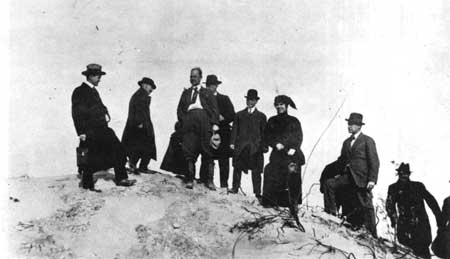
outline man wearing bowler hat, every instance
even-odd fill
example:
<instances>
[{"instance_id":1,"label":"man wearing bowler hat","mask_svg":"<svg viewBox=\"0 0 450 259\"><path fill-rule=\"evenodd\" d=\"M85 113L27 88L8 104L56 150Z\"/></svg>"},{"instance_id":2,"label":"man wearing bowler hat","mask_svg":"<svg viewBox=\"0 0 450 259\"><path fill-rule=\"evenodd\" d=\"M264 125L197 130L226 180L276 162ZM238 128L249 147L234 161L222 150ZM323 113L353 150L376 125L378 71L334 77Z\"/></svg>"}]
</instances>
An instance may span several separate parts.
<instances>
[{"instance_id":1,"label":"man wearing bowler hat","mask_svg":"<svg viewBox=\"0 0 450 259\"><path fill-rule=\"evenodd\" d=\"M253 192L257 199L261 199L261 175L263 171L264 161L263 153L268 151L268 149L264 142L264 131L267 120L266 115L257 109L256 105L259 99L257 90L253 89L249 89L246 96L246 108L238 112L235 117L231 136L230 147L234 151L233 162L233 179L231 193L237 193L241 185L241 179L242 171L246 173L251 170L253 188Z\"/></svg>"},{"instance_id":2,"label":"man wearing bowler hat","mask_svg":"<svg viewBox=\"0 0 450 259\"><path fill-rule=\"evenodd\" d=\"M397 229L397 238L400 243L412 249L415 255L425 258L431 258L430 253L429 246L432 240L431 229L427 213L425 207L424 200L433 212L436 218L437 226L442 229L444 223L441 216L441 211L435 198L428 192L423 183L409 180L411 172L409 164L401 163L397 170L398 174L398 181L388 187L388 195L386 201L386 210L391 222L391 226Z\"/></svg>"},{"instance_id":3,"label":"man wearing bowler hat","mask_svg":"<svg viewBox=\"0 0 450 259\"><path fill-rule=\"evenodd\" d=\"M128 176L125 169L126 157L124 148L114 132L107 124L110 120L110 116L106 107L103 103L96 88L99 84L101 77L106 74L98 64L89 64L86 70L81 73L87 78L82 84L73 91L72 98L72 115L77 134L80 140L80 144L88 148L88 164L86 169L82 174L82 188L99 192L94 186L93 175L96 171L103 170L114 167L116 185L121 186L130 186L134 184L136 180L128 180Z\"/></svg>"},{"instance_id":4,"label":"man wearing bowler hat","mask_svg":"<svg viewBox=\"0 0 450 259\"><path fill-rule=\"evenodd\" d=\"M190 79L191 87L185 89L182 94L177 109L178 120L181 124L181 128L182 140L180 144L182 149L183 155L187 164L187 170L185 179L186 183L186 188L193 189L193 182L195 175L195 163L200 153L208 168L208 175L211 176L214 172L214 168L212 148L216 142L212 141L212 137L219 129L219 113L216 99L211 91L201 86L202 70L198 67L191 69ZM215 186L212 182L212 177L208 177L208 180L205 184L208 189L215 190Z\"/></svg>"},{"instance_id":5,"label":"man wearing bowler hat","mask_svg":"<svg viewBox=\"0 0 450 259\"><path fill-rule=\"evenodd\" d=\"M122 137L122 141L129 159L129 164L131 172L135 174L144 173L152 173L147 167L151 159L156 160L156 152L154 128L151 119L150 113L151 93L157 88L154 82L151 78L145 77L138 82L139 88L132 96L129 103L129 109L127 122ZM140 159L139 168L137 168L137 164Z\"/></svg>"},{"instance_id":6,"label":"man wearing bowler hat","mask_svg":"<svg viewBox=\"0 0 450 259\"><path fill-rule=\"evenodd\" d=\"M222 83L217 77L216 75L208 75L205 82L206 86L213 94L217 102L219 113L219 129L216 134L219 134L221 140L220 145L217 150L213 150L213 159L218 160L220 175L220 188L228 188L229 169L230 157L232 156L232 152L229 147L231 131L230 123L232 122L235 116L234 107L230 99L227 95L222 94L217 91L218 86ZM208 177L213 177L214 173L210 176L208 176L208 165L203 156L200 171L200 180L203 182L213 181L213 179L208 179Z\"/></svg>"},{"instance_id":7,"label":"man wearing bowler hat","mask_svg":"<svg viewBox=\"0 0 450 259\"><path fill-rule=\"evenodd\" d=\"M348 130L351 136L344 141L338 161L345 166L341 173L330 179L326 180L324 187L324 199L325 211L333 215L337 215L336 200L336 191L350 188L354 190L357 197L358 203L355 209L355 213L358 212L362 220L361 224L365 226L370 233L375 237L377 236L375 218L375 213L372 201L372 190L377 182L379 166L379 160L374 140L370 137L362 133L361 129L363 125L363 115L358 113L351 113L348 119L345 120L348 122Z\"/></svg>"}]
</instances>

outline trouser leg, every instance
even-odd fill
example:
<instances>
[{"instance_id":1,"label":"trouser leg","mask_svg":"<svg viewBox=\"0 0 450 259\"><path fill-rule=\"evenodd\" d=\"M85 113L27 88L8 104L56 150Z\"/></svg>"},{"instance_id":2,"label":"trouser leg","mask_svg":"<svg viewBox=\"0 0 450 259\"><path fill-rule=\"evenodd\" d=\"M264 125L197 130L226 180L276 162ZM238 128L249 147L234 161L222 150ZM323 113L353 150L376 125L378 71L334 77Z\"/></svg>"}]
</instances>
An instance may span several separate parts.
<instances>
[{"instance_id":1,"label":"trouser leg","mask_svg":"<svg viewBox=\"0 0 450 259\"><path fill-rule=\"evenodd\" d=\"M232 190L235 192L237 192L240 187L241 183L241 179L242 171L236 168L234 168L233 173Z\"/></svg>"},{"instance_id":2,"label":"trouser leg","mask_svg":"<svg viewBox=\"0 0 450 259\"><path fill-rule=\"evenodd\" d=\"M258 170L251 170L252 178L253 192L256 196L260 196L261 194L261 172Z\"/></svg>"},{"instance_id":3,"label":"trouser leg","mask_svg":"<svg viewBox=\"0 0 450 259\"><path fill-rule=\"evenodd\" d=\"M137 164L139 160L139 158L138 154L134 153L135 154L130 154L129 157L129 165L132 170L135 170L137 168Z\"/></svg>"},{"instance_id":4,"label":"trouser leg","mask_svg":"<svg viewBox=\"0 0 450 259\"><path fill-rule=\"evenodd\" d=\"M125 168L126 160L126 154L125 149L120 141L117 137L112 129L109 129L109 140L111 144L112 152L113 163L115 175L115 178L116 182L120 182L120 181L128 178L128 176Z\"/></svg>"},{"instance_id":5,"label":"trouser leg","mask_svg":"<svg viewBox=\"0 0 450 259\"><path fill-rule=\"evenodd\" d=\"M216 190L216 188L214 184L214 160L211 160L211 159L207 161L207 174L208 172L207 178L206 187L211 190Z\"/></svg>"},{"instance_id":6,"label":"trouser leg","mask_svg":"<svg viewBox=\"0 0 450 259\"><path fill-rule=\"evenodd\" d=\"M207 183L208 177L208 162L207 158L203 155L202 156L200 170L200 182L203 183Z\"/></svg>"},{"instance_id":7,"label":"trouser leg","mask_svg":"<svg viewBox=\"0 0 450 259\"><path fill-rule=\"evenodd\" d=\"M150 155L143 155L142 154L141 159L139 166L139 169L144 170L148 170L148 166L150 162L151 158L150 159Z\"/></svg>"},{"instance_id":8,"label":"trouser leg","mask_svg":"<svg viewBox=\"0 0 450 259\"><path fill-rule=\"evenodd\" d=\"M226 188L228 187L229 169L230 159L228 158L223 158L219 159L220 178L220 187L222 188Z\"/></svg>"},{"instance_id":9,"label":"trouser leg","mask_svg":"<svg viewBox=\"0 0 450 259\"><path fill-rule=\"evenodd\" d=\"M188 161L187 159L188 168L186 176L186 188L192 189L193 187L193 182L195 175L195 165L194 160L190 159Z\"/></svg>"},{"instance_id":10,"label":"trouser leg","mask_svg":"<svg viewBox=\"0 0 450 259\"><path fill-rule=\"evenodd\" d=\"M94 188L94 184L93 175L94 171L91 169L87 169L83 171L82 178L82 186L85 190L86 189Z\"/></svg>"}]
</instances>

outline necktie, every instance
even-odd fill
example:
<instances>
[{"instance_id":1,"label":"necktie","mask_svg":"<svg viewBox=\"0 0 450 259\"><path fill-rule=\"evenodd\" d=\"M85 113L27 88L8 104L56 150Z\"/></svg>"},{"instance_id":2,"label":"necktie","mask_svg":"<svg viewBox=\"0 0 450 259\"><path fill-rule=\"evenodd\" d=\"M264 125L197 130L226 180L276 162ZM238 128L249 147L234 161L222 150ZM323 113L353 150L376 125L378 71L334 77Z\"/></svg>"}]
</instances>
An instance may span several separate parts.
<instances>
[{"instance_id":1,"label":"necktie","mask_svg":"<svg viewBox=\"0 0 450 259\"><path fill-rule=\"evenodd\" d=\"M191 102L194 103L195 103L198 95L198 91L197 87L194 87L193 91L194 91Z\"/></svg>"},{"instance_id":2,"label":"necktie","mask_svg":"<svg viewBox=\"0 0 450 259\"><path fill-rule=\"evenodd\" d=\"M350 146L349 144L350 148L350 150L353 144L354 139L355 141L355 137L353 134L350 138Z\"/></svg>"}]
</instances>

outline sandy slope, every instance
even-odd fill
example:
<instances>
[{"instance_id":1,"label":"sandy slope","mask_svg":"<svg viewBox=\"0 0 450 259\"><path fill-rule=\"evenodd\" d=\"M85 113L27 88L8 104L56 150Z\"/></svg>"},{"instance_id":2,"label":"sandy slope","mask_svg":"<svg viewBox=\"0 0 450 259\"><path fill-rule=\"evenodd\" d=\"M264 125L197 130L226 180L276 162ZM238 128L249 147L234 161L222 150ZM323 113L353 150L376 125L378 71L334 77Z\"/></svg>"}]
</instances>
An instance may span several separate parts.
<instances>
[{"instance_id":1,"label":"sandy slope","mask_svg":"<svg viewBox=\"0 0 450 259\"><path fill-rule=\"evenodd\" d=\"M229 230L237 223L254 219L243 207L263 215L275 214L275 210L261 208L253 197L238 195L228 195L223 191L210 192L202 186L196 185L194 191L185 189L179 179L168 175L158 174L137 176L138 184L132 188L117 187L108 179L110 175L106 173L104 178L98 180L97 186L104 191L100 194L85 191L78 188L78 179L74 176L54 178L18 178L10 180L10 196L19 199L18 203L10 200L9 227L11 257L28 258L231 258L233 246L241 232ZM372 247L378 258L395 258L390 254L386 254L387 245L381 245L359 233L353 232L340 225L339 221L322 213L319 208L300 208L300 219L306 230L305 234L290 227L280 228L283 222L281 219L265 227L252 236L245 235L236 245L235 258L320 258L345 258L341 252L321 246L315 246L317 239L324 243L354 254L356 258L373 258L368 247Z\"/></svg>"}]
</instances>

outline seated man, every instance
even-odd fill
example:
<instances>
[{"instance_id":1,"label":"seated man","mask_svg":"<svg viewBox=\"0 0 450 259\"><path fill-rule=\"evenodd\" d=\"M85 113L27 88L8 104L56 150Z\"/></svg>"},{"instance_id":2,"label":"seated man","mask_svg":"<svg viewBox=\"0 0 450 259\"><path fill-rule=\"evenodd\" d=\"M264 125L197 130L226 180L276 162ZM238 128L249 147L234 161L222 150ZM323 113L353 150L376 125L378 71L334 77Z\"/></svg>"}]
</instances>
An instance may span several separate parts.
<instances>
[{"instance_id":1,"label":"seated man","mask_svg":"<svg viewBox=\"0 0 450 259\"><path fill-rule=\"evenodd\" d=\"M124 148L112 129L107 126L110 118L107 108L103 103L96 88L105 72L101 71L101 66L96 64L91 64L87 66L87 70L81 73L86 76L86 81L74 90L72 96L72 115L77 133L80 140L80 146L87 147L88 151L87 165L82 174L82 187L89 190L99 192L94 186L93 174L97 171L114 167L116 185L123 186L131 186L137 181L133 180L127 180L128 176L125 168L126 156Z\"/></svg>"},{"instance_id":2,"label":"seated man","mask_svg":"<svg viewBox=\"0 0 450 259\"><path fill-rule=\"evenodd\" d=\"M268 165L264 168L263 194L262 201L262 206L287 206L296 210L299 203L301 203L301 166L306 162L303 153L300 148L302 143L303 138L301 125L298 119L292 116L288 115L288 106L296 108L295 104L290 97L283 95L275 96L274 105L277 111L277 115L270 118L267 123L264 134L265 143L272 148Z\"/></svg>"}]
</instances>

